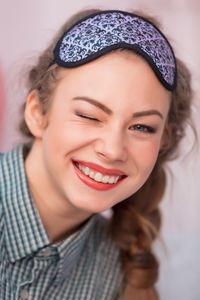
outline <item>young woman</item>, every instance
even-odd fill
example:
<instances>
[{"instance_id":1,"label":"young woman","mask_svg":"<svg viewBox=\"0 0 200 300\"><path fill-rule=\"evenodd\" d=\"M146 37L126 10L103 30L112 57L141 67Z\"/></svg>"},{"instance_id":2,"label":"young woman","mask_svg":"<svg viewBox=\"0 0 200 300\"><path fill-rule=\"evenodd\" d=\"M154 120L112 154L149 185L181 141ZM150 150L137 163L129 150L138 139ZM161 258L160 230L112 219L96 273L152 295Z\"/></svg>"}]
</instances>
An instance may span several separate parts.
<instances>
[{"instance_id":1,"label":"young woman","mask_svg":"<svg viewBox=\"0 0 200 300\"><path fill-rule=\"evenodd\" d=\"M169 42L156 26L154 21L128 12L91 10L79 13L71 18L63 27L47 49L40 56L37 65L30 70L28 81L28 95L25 107L25 118L21 124L21 129L30 139L29 143L22 145L1 156L0 177L1 181L0 224L0 266L0 291L1 299L44 299L100 300L108 299L159 299L154 286L158 276L158 263L152 252L151 248L160 226L160 217L158 205L164 193L165 183L164 163L172 158L184 133L186 123L190 115L191 98L190 75L183 63L175 57ZM112 216L108 221L99 213L108 209L112 209Z\"/></svg>"}]
</instances>

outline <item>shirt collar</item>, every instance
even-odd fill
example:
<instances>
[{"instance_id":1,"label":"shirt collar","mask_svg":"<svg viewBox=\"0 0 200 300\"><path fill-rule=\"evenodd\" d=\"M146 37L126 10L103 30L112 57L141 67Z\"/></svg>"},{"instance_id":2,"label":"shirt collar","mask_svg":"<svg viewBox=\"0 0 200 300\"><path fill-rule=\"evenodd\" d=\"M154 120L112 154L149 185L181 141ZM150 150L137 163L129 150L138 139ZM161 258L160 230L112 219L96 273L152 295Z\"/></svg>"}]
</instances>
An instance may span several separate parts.
<instances>
[{"instance_id":1,"label":"shirt collar","mask_svg":"<svg viewBox=\"0 0 200 300\"><path fill-rule=\"evenodd\" d=\"M21 144L3 156L0 167L1 189L1 195L4 213L5 239L9 260L13 262L33 253L34 252L50 243L50 241L37 211L34 205L28 186L25 173L23 155L23 147Z\"/></svg>"}]
</instances>

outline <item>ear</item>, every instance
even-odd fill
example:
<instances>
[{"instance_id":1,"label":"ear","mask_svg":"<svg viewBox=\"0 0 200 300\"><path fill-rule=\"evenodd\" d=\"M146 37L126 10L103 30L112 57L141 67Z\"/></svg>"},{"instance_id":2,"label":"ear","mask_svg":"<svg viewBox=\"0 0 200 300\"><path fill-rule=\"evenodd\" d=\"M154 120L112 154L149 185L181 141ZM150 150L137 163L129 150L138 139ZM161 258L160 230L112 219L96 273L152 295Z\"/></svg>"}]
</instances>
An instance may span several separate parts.
<instances>
[{"instance_id":1,"label":"ear","mask_svg":"<svg viewBox=\"0 0 200 300\"><path fill-rule=\"evenodd\" d=\"M33 90L28 96L25 109L25 120L28 127L32 134L37 138L41 138L44 130L44 126L45 116L42 112L41 104L40 103L39 96L37 90Z\"/></svg>"}]
</instances>

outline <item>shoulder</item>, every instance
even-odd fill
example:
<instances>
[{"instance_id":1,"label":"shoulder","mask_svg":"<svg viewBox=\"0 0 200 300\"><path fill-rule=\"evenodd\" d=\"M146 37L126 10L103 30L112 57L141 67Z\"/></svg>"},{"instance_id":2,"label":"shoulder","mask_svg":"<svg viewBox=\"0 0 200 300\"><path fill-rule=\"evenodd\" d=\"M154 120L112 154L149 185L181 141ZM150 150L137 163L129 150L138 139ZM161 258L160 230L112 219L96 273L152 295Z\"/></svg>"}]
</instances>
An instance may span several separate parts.
<instances>
[{"instance_id":1,"label":"shoulder","mask_svg":"<svg viewBox=\"0 0 200 300\"><path fill-rule=\"evenodd\" d=\"M0 205L1 203L2 195L1 195L3 180L3 162L5 155L4 153L0 152Z\"/></svg>"},{"instance_id":2,"label":"shoulder","mask_svg":"<svg viewBox=\"0 0 200 300\"><path fill-rule=\"evenodd\" d=\"M0 162L1 162L5 154L1 152L0 153Z\"/></svg>"},{"instance_id":3,"label":"shoulder","mask_svg":"<svg viewBox=\"0 0 200 300\"><path fill-rule=\"evenodd\" d=\"M5 153L0 153L0 201L2 202L3 199L7 199L8 194L11 192L11 189L14 184L17 184L17 178L20 171L23 167L22 154L23 145L20 145L16 147Z\"/></svg>"},{"instance_id":4,"label":"shoulder","mask_svg":"<svg viewBox=\"0 0 200 300\"><path fill-rule=\"evenodd\" d=\"M0 154L0 248L2 244L3 234L3 214L2 197L2 192L3 176L2 164L5 154L1 153ZM1 258L0 256L0 260L1 262Z\"/></svg>"},{"instance_id":5,"label":"shoulder","mask_svg":"<svg viewBox=\"0 0 200 300\"><path fill-rule=\"evenodd\" d=\"M5 169L6 165L8 168L12 166L13 164L15 165L20 163L20 160L23 154L23 145L17 145L19 146L15 147L7 152L4 153L0 152L0 159L1 171L3 166Z\"/></svg>"}]
</instances>

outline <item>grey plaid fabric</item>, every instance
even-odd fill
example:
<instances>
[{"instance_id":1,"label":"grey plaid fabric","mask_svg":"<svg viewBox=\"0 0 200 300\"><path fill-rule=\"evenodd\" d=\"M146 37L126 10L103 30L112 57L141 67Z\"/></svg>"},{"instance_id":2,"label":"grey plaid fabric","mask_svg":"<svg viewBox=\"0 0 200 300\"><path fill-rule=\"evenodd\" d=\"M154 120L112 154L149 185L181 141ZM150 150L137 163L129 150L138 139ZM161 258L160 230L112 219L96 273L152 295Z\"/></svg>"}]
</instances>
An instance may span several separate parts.
<instances>
[{"instance_id":1,"label":"grey plaid fabric","mask_svg":"<svg viewBox=\"0 0 200 300\"><path fill-rule=\"evenodd\" d=\"M121 267L119 261L119 250L110 239L106 231L107 222L103 217L97 214L92 217L83 227L65 240L56 244L51 244L31 197L28 187L25 174L23 156L23 146L20 145L6 154L1 154L0 159L0 300L16 300L20 299L39 300L100 300L119 299L119 287L122 276Z\"/></svg>"}]
</instances>

